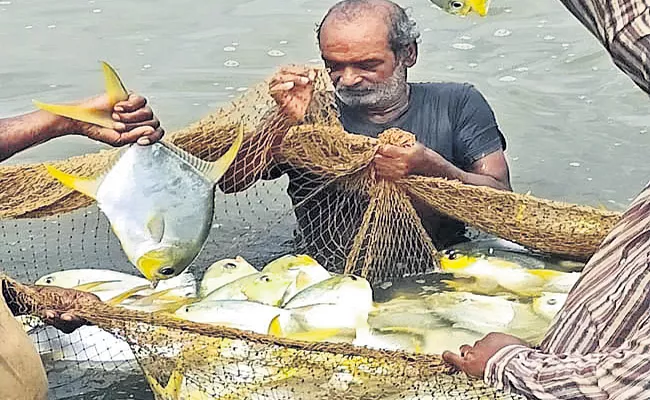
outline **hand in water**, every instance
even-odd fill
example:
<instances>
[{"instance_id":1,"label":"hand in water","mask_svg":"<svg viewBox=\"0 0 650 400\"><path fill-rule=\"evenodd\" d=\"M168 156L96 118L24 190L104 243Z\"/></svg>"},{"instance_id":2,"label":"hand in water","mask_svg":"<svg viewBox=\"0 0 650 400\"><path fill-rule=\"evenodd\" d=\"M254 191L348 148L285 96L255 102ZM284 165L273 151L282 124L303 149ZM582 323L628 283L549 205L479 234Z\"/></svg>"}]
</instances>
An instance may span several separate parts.
<instances>
[{"instance_id":1,"label":"hand in water","mask_svg":"<svg viewBox=\"0 0 650 400\"><path fill-rule=\"evenodd\" d=\"M295 122L301 122L304 118L305 114L313 95L314 89L313 83L316 76L316 71L305 67L295 66L288 66L280 69L273 77L269 85L269 89L270 93L284 114Z\"/></svg>"}]
</instances>

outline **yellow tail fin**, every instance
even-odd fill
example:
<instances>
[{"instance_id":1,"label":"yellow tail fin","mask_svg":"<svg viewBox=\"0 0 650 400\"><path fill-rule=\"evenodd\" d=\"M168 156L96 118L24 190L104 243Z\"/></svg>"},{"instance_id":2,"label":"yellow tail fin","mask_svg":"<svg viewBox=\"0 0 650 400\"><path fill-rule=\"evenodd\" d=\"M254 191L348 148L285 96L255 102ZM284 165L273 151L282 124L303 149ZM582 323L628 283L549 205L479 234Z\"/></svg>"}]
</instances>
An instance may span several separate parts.
<instances>
[{"instance_id":1,"label":"yellow tail fin","mask_svg":"<svg viewBox=\"0 0 650 400\"><path fill-rule=\"evenodd\" d=\"M102 290L98 288L106 284L112 283L119 282L118 280L108 280L106 281L101 281L91 282L75 286L71 289L73 289L81 291L92 291L92 289L95 289Z\"/></svg>"},{"instance_id":2,"label":"yellow tail fin","mask_svg":"<svg viewBox=\"0 0 650 400\"><path fill-rule=\"evenodd\" d=\"M106 303L113 306L117 306L119 304L123 301L132 296L143 290L149 289L151 285L140 285L126 291L106 301Z\"/></svg>"},{"instance_id":3,"label":"yellow tail fin","mask_svg":"<svg viewBox=\"0 0 650 400\"><path fill-rule=\"evenodd\" d=\"M89 197L96 199L98 189L102 179L99 177L82 177L66 173L52 166L46 164L45 167L50 175L67 187L80 192Z\"/></svg>"},{"instance_id":4,"label":"yellow tail fin","mask_svg":"<svg viewBox=\"0 0 650 400\"><path fill-rule=\"evenodd\" d=\"M106 92L109 98L109 103L111 110L101 110L73 105L63 105L47 104L34 100L33 103L39 108L46 111L73 119L101 126L107 128L112 128L114 123L111 116L112 112L112 108L118 101L122 101L128 99L128 93L116 72L108 63L102 61Z\"/></svg>"}]
</instances>

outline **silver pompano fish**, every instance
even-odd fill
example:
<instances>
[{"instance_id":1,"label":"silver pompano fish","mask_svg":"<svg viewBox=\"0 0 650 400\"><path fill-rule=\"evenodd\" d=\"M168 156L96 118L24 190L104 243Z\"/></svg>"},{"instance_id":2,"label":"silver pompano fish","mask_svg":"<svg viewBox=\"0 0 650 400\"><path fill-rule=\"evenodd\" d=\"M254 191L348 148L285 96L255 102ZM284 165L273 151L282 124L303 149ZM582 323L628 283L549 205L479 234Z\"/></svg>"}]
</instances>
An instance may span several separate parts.
<instances>
[{"instance_id":1,"label":"silver pompano fish","mask_svg":"<svg viewBox=\"0 0 650 400\"><path fill-rule=\"evenodd\" d=\"M213 219L215 186L234 160L243 139L242 130L228 151L216 162L206 162L169 143L161 142L146 146L131 144L108 169L93 177L79 177L65 173L51 166L46 166L49 173L65 185L93 198L107 217L128 258L154 286L159 280L168 279L182 273L200 252L208 236ZM98 111L71 106L60 106L37 103L40 108L76 119L99 124L106 124L106 115L97 117ZM127 98L128 94L116 73L108 64L103 64L109 98L121 100Z\"/></svg>"}]
</instances>

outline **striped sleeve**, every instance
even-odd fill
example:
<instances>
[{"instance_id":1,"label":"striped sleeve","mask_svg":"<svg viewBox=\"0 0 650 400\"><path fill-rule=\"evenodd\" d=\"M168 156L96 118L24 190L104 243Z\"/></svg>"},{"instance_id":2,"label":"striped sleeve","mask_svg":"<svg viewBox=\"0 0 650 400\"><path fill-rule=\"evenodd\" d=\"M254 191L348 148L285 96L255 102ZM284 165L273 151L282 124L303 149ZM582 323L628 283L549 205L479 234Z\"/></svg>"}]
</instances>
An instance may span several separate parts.
<instances>
[{"instance_id":1,"label":"striped sleeve","mask_svg":"<svg viewBox=\"0 0 650 400\"><path fill-rule=\"evenodd\" d=\"M650 94L650 0L560 0L567 8L589 31L596 36L610 54L615 64L633 80L641 89Z\"/></svg>"},{"instance_id":2,"label":"striped sleeve","mask_svg":"<svg viewBox=\"0 0 650 400\"><path fill-rule=\"evenodd\" d=\"M550 354L522 346L509 346L502 349L489 360L484 377L486 382L500 389L513 391L532 398L545 399L629 399L647 396L646 387L650 381L650 331L644 329L619 348L606 353L595 353L584 355Z\"/></svg>"}]
</instances>

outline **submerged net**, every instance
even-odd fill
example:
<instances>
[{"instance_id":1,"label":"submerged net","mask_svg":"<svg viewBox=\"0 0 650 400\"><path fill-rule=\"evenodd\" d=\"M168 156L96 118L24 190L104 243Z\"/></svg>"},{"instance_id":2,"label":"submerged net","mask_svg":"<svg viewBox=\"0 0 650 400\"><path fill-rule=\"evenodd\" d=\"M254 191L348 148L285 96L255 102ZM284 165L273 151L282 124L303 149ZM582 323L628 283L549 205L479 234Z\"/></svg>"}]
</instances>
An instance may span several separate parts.
<instances>
[{"instance_id":1,"label":"submerged net","mask_svg":"<svg viewBox=\"0 0 650 400\"><path fill-rule=\"evenodd\" d=\"M307 253L332 271L354 273L376 283L402 276L437 270L437 251L447 244L427 227L426 219L433 214L462 221L479 230L519 243L533 250L581 259L587 259L620 217L618 213L468 185L439 178L410 177L393 182L376 179L371 162L379 143L407 146L415 141L413 134L392 128L376 138L349 134L339 124L327 75L319 70L313 99L304 122L294 126L287 121L268 93L265 81L228 106L165 138L203 160L215 161L229 148L242 121L245 127L244 145L226 177L219 184L214 222L207 244L189 269L199 277L213 261L241 255L258 268L282 253ZM151 314L111 307L100 303L78 308L80 316L126 341L158 398L285 399L511 398L463 376L449 373L438 356L369 350L342 344L296 342L214 326L181 321L159 314ZM51 272L75 268L102 268L134 273L104 217L89 198L62 186L47 174L42 164L0 167L0 233L0 269L23 283L33 283L36 279ZM66 172L87 177L98 173L120 153L115 149L51 163ZM16 284L30 314L39 315L46 306L56 306L54 301ZM182 386L184 398L174 391Z\"/></svg>"}]
</instances>

